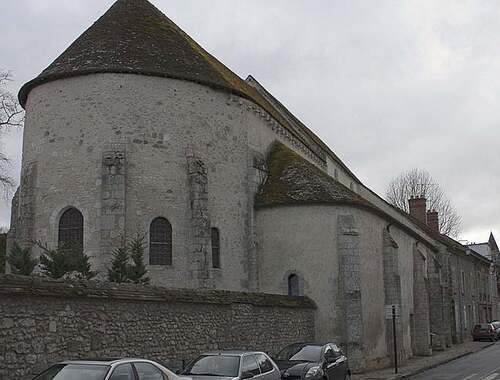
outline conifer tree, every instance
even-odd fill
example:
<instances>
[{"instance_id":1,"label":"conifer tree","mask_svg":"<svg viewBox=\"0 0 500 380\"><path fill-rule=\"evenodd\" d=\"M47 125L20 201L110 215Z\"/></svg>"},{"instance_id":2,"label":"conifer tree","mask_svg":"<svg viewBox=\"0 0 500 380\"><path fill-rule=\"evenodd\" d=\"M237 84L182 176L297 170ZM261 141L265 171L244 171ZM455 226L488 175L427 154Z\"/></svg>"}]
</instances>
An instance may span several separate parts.
<instances>
[{"instance_id":1,"label":"conifer tree","mask_svg":"<svg viewBox=\"0 0 500 380\"><path fill-rule=\"evenodd\" d=\"M92 271L89 256L82 251L77 249L71 249L71 248L65 251L68 264L68 272L76 272L85 279L89 280L96 276L96 272Z\"/></svg>"},{"instance_id":2,"label":"conifer tree","mask_svg":"<svg viewBox=\"0 0 500 380\"><path fill-rule=\"evenodd\" d=\"M62 249L50 249L40 244L37 246L41 247L44 253L40 255L40 262L42 271L48 276L55 279L59 279L69 272L69 267L67 259L65 253Z\"/></svg>"},{"instance_id":3,"label":"conifer tree","mask_svg":"<svg viewBox=\"0 0 500 380\"><path fill-rule=\"evenodd\" d=\"M91 266L88 255L87 255L81 250L62 247L59 247L55 249L50 249L45 245L38 242L36 243L44 252L40 257L41 268L45 274L54 279L60 279L65 275L72 272L76 272L78 275L87 280L92 278L97 274L91 270Z\"/></svg>"},{"instance_id":4,"label":"conifer tree","mask_svg":"<svg viewBox=\"0 0 500 380\"><path fill-rule=\"evenodd\" d=\"M146 277L147 270L144 263L144 237L138 236L133 239L129 243L128 247L130 251L130 256L133 264L129 266L129 279L133 282L137 284L148 284L150 280L148 277Z\"/></svg>"},{"instance_id":5,"label":"conifer tree","mask_svg":"<svg viewBox=\"0 0 500 380\"><path fill-rule=\"evenodd\" d=\"M16 242L7 257L7 261L13 274L23 275L30 276L38 263L38 260L32 257L31 249L27 248L23 249Z\"/></svg>"},{"instance_id":6,"label":"conifer tree","mask_svg":"<svg viewBox=\"0 0 500 380\"><path fill-rule=\"evenodd\" d=\"M111 263L112 267L108 271L108 281L118 283L129 282L129 255L126 247L122 247L117 249L113 253L113 258Z\"/></svg>"}]
</instances>

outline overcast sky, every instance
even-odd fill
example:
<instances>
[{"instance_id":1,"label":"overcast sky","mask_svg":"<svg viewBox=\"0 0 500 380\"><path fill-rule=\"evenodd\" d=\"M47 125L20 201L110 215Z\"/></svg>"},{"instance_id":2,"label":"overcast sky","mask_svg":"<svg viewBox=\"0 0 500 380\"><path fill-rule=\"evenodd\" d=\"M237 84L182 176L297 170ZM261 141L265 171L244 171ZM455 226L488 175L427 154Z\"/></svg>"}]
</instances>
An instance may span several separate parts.
<instances>
[{"instance_id":1,"label":"overcast sky","mask_svg":"<svg viewBox=\"0 0 500 380\"><path fill-rule=\"evenodd\" d=\"M365 184L381 195L390 179L404 169L417 167L428 170L449 195L464 220L462 238L472 241L486 241L491 230L500 237L500 24L500 3L496 0L447 1L399 0L390 1L324 0L153 0L154 4L210 52L243 78L250 74L256 78L327 143ZM15 77L10 89L16 93L22 84L34 77L47 66L75 39L112 5L113 0L3 0L0 15L0 68L11 70ZM2 136L2 149L13 160L12 172L18 179L21 157L22 131L18 130ZM9 225L10 202L0 202L0 225Z\"/></svg>"}]
</instances>

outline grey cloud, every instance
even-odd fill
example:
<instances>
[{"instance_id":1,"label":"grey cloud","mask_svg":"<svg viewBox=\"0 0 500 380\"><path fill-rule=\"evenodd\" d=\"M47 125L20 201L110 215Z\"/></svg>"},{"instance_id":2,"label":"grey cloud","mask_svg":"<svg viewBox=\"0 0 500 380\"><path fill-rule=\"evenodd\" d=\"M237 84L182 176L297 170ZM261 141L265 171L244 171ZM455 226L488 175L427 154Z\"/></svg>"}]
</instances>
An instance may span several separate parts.
<instances>
[{"instance_id":1,"label":"grey cloud","mask_svg":"<svg viewBox=\"0 0 500 380\"><path fill-rule=\"evenodd\" d=\"M470 2L409 0L404 2L387 0L372 2L361 1L249 0L235 2L227 0L154 0L155 4L208 50L241 76L252 74L330 145L364 183L382 195L387 182L400 171L415 166L427 169L447 191L464 219L464 239L486 241L490 228L500 234L500 211L499 140L500 68L500 4L495 1ZM112 4L112 0L45 0L10 1L0 18L1 66L13 70L16 77L13 90L37 74ZM19 169L21 143L19 135L2 137L10 155L16 159L15 170ZM4 203L0 207L0 223L7 223L8 207Z\"/></svg>"}]
</instances>

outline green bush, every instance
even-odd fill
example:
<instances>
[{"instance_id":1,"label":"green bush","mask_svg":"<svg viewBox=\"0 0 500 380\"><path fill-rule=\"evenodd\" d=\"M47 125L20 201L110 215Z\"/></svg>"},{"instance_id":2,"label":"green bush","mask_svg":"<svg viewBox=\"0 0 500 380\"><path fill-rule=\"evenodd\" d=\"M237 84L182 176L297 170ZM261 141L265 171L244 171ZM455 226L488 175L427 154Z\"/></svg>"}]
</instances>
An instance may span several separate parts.
<instances>
[{"instance_id":1,"label":"green bush","mask_svg":"<svg viewBox=\"0 0 500 380\"><path fill-rule=\"evenodd\" d=\"M23 249L15 242L14 245L7 257L7 261L13 274L23 275L30 276L38 263L38 260L32 257L31 250L27 248Z\"/></svg>"},{"instance_id":2,"label":"green bush","mask_svg":"<svg viewBox=\"0 0 500 380\"><path fill-rule=\"evenodd\" d=\"M144 264L144 237L138 236L133 239L124 247L119 248L114 251L110 269L108 269L108 277L109 281L119 283L131 282L138 284L148 284L150 280L146 275L147 271L146 267Z\"/></svg>"},{"instance_id":3,"label":"green bush","mask_svg":"<svg viewBox=\"0 0 500 380\"><path fill-rule=\"evenodd\" d=\"M40 257L40 262L42 271L51 278L59 279L69 273L75 272L82 278L87 280L95 277L96 273L91 270L91 265L88 256L83 251L69 247L59 247L55 249L50 249L45 245L37 241L36 245L43 250L43 254Z\"/></svg>"},{"instance_id":4,"label":"green bush","mask_svg":"<svg viewBox=\"0 0 500 380\"><path fill-rule=\"evenodd\" d=\"M132 260L132 264L130 267L130 272L129 276L131 281L138 284L148 284L150 280L147 276L146 278L147 270L144 264L144 238L138 236L129 242L130 256Z\"/></svg>"},{"instance_id":5,"label":"green bush","mask_svg":"<svg viewBox=\"0 0 500 380\"><path fill-rule=\"evenodd\" d=\"M108 271L108 278L110 282L121 283L125 282L129 282L129 255L126 247L116 249L113 253L112 266Z\"/></svg>"}]
</instances>

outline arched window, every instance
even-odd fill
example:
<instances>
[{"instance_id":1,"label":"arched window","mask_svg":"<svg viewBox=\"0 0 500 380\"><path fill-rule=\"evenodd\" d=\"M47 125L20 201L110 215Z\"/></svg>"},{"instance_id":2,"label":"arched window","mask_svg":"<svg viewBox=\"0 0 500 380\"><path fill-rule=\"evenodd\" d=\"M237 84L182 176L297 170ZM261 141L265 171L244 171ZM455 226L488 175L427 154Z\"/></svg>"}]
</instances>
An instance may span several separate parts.
<instances>
[{"instance_id":1,"label":"arched window","mask_svg":"<svg viewBox=\"0 0 500 380\"><path fill-rule=\"evenodd\" d=\"M75 208L70 208L64 211L59 220L58 239L58 244L59 248L72 249L82 252L83 250L83 216L80 211Z\"/></svg>"},{"instance_id":2,"label":"arched window","mask_svg":"<svg viewBox=\"0 0 500 380\"><path fill-rule=\"evenodd\" d=\"M288 278L288 295L291 296L298 296L300 295L299 284L299 279L298 275L294 274L290 274Z\"/></svg>"},{"instance_id":3,"label":"arched window","mask_svg":"<svg viewBox=\"0 0 500 380\"><path fill-rule=\"evenodd\" d=\"M151 222L150 229L149 263L151 265L172 265L172 227L168 220L159 216Z\"/></svg>"},{"instance_id":4,"label":"arched window","mask_svg":"<svg viewBox=\"0 0 500 380\"><path fill-rule=\"evenodd\" d=\"M211 228L211 235L212 257L212 264L213 268L220 268L220 234L218 228Z\"/></svg>"}]
</instances>

